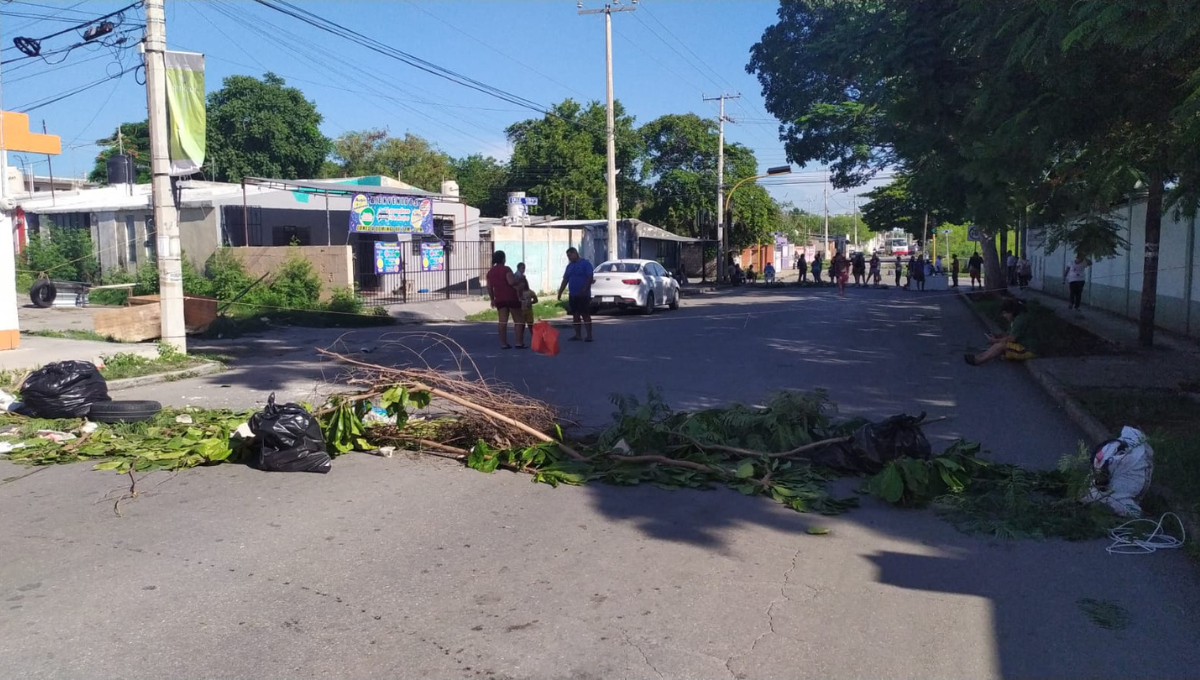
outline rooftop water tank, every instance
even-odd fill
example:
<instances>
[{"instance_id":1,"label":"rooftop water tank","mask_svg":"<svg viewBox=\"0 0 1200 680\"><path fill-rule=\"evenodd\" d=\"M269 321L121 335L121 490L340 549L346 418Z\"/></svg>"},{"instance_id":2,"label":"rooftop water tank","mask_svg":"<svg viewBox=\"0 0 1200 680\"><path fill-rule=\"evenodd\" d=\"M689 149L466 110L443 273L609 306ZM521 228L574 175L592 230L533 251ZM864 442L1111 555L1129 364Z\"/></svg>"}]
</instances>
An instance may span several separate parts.
<instances>
[{"instance_id":1,"label":"rooftop water tank","mask_svg":"<svg viewBox=\"0 0 1200 680\"><path fill-rule=\"evenodd\" d=\"M130 155L120 154L114 154L107 161L107 181L109 185L122 184L130 184L135 183L136 177L133 160Z\"/></svg>"}]
</instances>

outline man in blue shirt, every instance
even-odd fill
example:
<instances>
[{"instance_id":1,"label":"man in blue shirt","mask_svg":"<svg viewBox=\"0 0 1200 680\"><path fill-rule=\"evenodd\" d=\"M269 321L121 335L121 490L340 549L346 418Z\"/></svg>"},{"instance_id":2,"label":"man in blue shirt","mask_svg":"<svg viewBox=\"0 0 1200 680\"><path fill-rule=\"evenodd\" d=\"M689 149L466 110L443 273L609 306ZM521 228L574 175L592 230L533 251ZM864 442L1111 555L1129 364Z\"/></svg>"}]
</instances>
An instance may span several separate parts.
<instances>
[{"instance_id":1,"label":"man in blue shirt","mask_svg":"<svg viewBox=\"0 0 1200 680\"><path fill-rule=\"evenodd\" d=\"M592 342L591 296L591 287L594 282L594 267L588 260L581 258L576 248L572 247L566 251L569 262L564 272L564 277L557 296L560 301L565 290L569 289L568 306L573 317L574 335L570 340ZM586 338L581 337L581 319L586 328Z\"/></svg>"}]
</instances>

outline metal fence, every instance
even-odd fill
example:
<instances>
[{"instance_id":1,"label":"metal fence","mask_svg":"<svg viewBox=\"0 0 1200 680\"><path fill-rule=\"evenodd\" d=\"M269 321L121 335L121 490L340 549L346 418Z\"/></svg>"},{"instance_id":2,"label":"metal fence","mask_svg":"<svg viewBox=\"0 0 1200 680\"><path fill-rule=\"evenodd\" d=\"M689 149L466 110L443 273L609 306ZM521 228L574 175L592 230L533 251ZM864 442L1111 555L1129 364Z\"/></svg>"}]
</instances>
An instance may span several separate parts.
<instances>
[{"instance_id":1,"label":"metal fence","mask_svg":"<svg viewBox=\"0 0 1200 680\"><path fill-rule=\"evenodd\" d=\"M374 242L361 242L355 253L358 293L365 305L382 305L476 297L486 294L483 284L490 265L494 247L491 241L452 241L438 242L414 240L411 244L402 243L404 249L399 273L376 274ZM442 257L428 257L436 254L440 244ZM422 243L433 247L432 251L422 249Z\"/></svg>"}]
</instances>

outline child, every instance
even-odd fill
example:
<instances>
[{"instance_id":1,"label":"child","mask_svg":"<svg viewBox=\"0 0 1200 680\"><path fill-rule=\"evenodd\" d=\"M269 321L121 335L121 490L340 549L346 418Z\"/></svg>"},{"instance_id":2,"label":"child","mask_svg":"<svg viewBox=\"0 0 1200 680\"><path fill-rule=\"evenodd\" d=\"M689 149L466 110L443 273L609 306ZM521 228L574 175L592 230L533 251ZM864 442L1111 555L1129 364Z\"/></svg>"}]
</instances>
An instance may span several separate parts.
<instances>
[{"instance_id":1,"label":"child","mask_svg":"<svg viewBox=\"0 0 1200 680\"><path fill-rule=\"evenodd\" d=\"M519 297L521 303L522 315L526 324L533 324L532 311L532 307L538 300L536 296L530 289L526 275L526 267L524 263L518 263L516 277L516 287Z\"/></svg>"}]
</instances>

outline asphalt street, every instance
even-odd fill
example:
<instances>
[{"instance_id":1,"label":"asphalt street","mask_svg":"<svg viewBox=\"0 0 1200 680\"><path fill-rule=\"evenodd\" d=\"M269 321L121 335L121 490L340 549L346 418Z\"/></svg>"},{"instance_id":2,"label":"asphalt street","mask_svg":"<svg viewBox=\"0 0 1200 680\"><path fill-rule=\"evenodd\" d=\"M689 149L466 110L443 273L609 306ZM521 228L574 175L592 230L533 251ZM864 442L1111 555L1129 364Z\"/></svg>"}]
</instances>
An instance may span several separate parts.
<instances>
[{"instance_id":1,"label":"asphalt street","mask_svg":"<svg viewBox=\"0 0 1200 680\"><path fill-rule=\"evenodd\" d=\"M339 457L329 475L267 474L232 465L149 477L117 517L112 504L127 488L127 479L77 465L34 470L0 462L0 654L3 676L28 678L295 677L571 678L739 678L1190 677L1200 663L1200 594L1194 569L1178 551L1138 557L1107 555L1104 542L1001 541L963 535L928 512L895 510L866 498L862 508L834 518L806 515L733 493L608 487L550 488L509 472L484 475L437 459ZM493 323L343 332L295 330L211 345L236 359L225 374L148 387L120 395L180 405L255 407L273 390L285 399L312 399L330 391L343 369L316 356L313 346L335 346L375 363L425 362L457 369L460 364L430 334L445 333L465 348L480 372L569 409L583 426L602 426L612 410L608 395L658 388L677 409L760 399L777 388L827 389L844 414L879 418L903 411L948 417L927 429L936 446L960 436L982 442L995 459L1045 468L1076 448L1080 435L1019 367L967 367L960 354L982 342L982 328L952 295L852 289L844 300L829 291L746 291L686 299L683 310L644 317L604 317L591 344L566 342L557 358L498 348ZM1129 611L1128 628L1099 628L1078 607L1085 598L1112 601ZM830 527L828 536L807 535L810 526Z\"/></svg>"}]
</instances>

